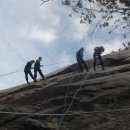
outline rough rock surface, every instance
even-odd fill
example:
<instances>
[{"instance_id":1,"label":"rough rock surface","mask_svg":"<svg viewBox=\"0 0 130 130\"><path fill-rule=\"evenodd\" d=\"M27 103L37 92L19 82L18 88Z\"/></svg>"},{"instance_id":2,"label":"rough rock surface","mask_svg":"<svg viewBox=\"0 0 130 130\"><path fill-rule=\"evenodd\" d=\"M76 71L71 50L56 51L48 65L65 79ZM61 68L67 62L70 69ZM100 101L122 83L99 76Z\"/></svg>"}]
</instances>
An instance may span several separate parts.
<instances>
[{"instance_id":1,"label":"rough rock surface","mask_svg":"<svg viewBox=\"0 0 130 130\"><path fill-rule=\"evenodd\" d=\"M77 113L77 115L66 115L59 130L130 130L130 68L130 50L121 52L107 55L106 54L103 58L105 65L105 69L106 70L102 71L100 66L97 66L97 71L93 71L92 64L92 60L86 61L90 68L90 72L88 74L84 69L84 73L78 72L76 63L64 69L62 69L48 76L47 82L42 80L37 83L33 83L29 85L24 85L13 87L15 88L5 90L0 92L0 111L12 112L29 113L48 113L50 114L63 113L65 98L68 87L69 87L68 95L66 101L66 106L65 111L66 111L72 100L75 93L79 90L77 94L74 99L74 101L70 110L68 113ZM53 115L39 116L41 115L27 115L5 114L0 113L0 130L58 130L60 123L61 116ZM83 114L84 112L88 112L88 114ZM119 110L124 109L121 111Z\"/></svg>"}]
</instances>

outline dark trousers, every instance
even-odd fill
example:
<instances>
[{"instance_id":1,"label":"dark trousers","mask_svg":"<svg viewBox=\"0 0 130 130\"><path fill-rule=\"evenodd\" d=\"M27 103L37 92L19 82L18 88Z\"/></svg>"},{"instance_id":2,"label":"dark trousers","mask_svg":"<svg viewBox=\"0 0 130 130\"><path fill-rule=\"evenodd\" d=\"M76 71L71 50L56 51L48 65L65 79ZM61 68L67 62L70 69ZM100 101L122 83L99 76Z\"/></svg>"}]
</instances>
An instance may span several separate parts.
<instances>
[{"instance_id":1,"label":"dark trousers","mask_svg":"<svg viewBox=\"0 0 130 130\"><path fill-rule=\"evenodd\" d=\"M96 62L97 58L97 56L99 60L103 70L104 70L104 67L101 55L94 55L93 58L94 56L94 60L93 64L94 70L96 70L95 65L96 67Z\"/></svg>"},{"instance_id":2,"label":"dark trousers","mask_svg":"<svg viewBox=\"0 0 130 130\"><path fill-rule=\"evenodd\" d=\"M33 80L34 80L34 77L31 71L30 70L26 70L24 71L25 73L25 78L28 83L28 73Z\"/></svg>"},{"instance_id":3,"label":"dark trousers","mask_svg":"<svg viewBox=\"0 0 130 130\"><path fill-rule=\"evenodd\" d=\"M87 72L89 71L87 66L85 62L83 59L77 59L77 62L81 71L83 71L83 66L85 67L86 70L87 70ZM82 65L83 65L83 66Z\"/></svg>"},{"instance_id":4,"label":"dark trousers","mask_svg":"<svg viewBox=\"0 0 130 130\"><path fill-rule=\"evenodd\" d=\"M37 72L42 76L40 77L44 78L44 76L40 68L38 69L34 69L34 77L36 81L37 76Z\"/></svg>"}]
</instances>

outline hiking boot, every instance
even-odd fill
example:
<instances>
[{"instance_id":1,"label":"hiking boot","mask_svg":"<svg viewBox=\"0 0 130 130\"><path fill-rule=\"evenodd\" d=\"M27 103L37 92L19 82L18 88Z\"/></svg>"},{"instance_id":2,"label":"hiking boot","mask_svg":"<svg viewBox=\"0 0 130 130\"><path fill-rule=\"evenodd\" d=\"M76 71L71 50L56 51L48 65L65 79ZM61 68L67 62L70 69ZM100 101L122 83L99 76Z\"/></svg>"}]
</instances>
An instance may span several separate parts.
<instances>
[{"instance_id":1,"label":"hiking boot","mask_svg":"<svg viewBox=\"0 0 130 130\"><path fill-rule=\"evenodd\" d=\"M47 78L44 78L44 80L47 80Z\"/></svg>"},{"instance_id":2,"label":"hiking boot","mask_svg":"<svg viewBox=\"0 0 130 130\"><path fill-rule=\"evenodd\" d=\"M89 72L88 68L86 71Z\"/></svg>"},{"instance_id":3,"label":"hiking boot","mask_svg":"<svg viewBox=\"0 0 130 130\"><path fill-rule=\"evenodd\" d=\"M47 78L43 77L45 78L40 79L43 80L47 80Z\"/></svg>"},{"instance_id":4,"label":"hiking boot","mask_svg":"<svg viewBox=\"0 0 130 130\"><path fill-rule=\"evenodd\" d=\"M104 66L103 68L102 66L102 70L105 70Z\"/></svg>"},{"instance_id":5,"label":"hiking boot","mask_svg":"<svg viewBox=\"0 0 130 130\"><path fill-rule=\"evenodd\" d=\"M36 81L38 80L34 80L34 83L38 82Z\"/></svg>"}]
</instances>

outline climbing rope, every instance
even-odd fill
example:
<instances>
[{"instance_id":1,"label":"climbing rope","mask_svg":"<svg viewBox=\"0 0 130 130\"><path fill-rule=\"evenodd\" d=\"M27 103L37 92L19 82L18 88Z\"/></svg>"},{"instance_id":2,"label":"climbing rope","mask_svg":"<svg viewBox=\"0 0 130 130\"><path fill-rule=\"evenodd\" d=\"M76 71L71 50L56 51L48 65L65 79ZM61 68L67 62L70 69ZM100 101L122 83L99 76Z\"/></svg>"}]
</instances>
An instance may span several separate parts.
<instances>
[{"instance_id":1,"label":"climbing rope","mask_svg":"<svg viewBox=\"0 0 130 130\"><path fill-rule=\"evenodd\" d=\"M70 110L72 105L73 105L73 102L75 98L82 86L82 83L79 88L77 90L74 95L68 108L64 114L62 114L62 116L61 121L57 130L59 130L63 122L66 115L69 111ZM86 78L88 77L88 72L87 74L83 80L83 84L84 83Z\"/></svg>"},{"instance_id":2,"label":"climbing rope","mask_svg":"<svg viewBox=\"0 0 130 130\"><path fill-rule=\"evenodd\" d=\"M69 92L70 86L70 82L71 82L73 78L72 73L71 74L71 75L69 79L67 90L66 92L64 104L63 113L60 120L60 125L58 126L61 126L64 118L65 110L67 106L67 99ZM76 64L74 67L74 72L76 69ZM60 127L56 128L59 130Z\"/></svg>"},{"instance_id":3,"label":"climbing rope","mask_svg":"<svg viewBox=\"0 0 130 130\"><path fill-rule=\"evenodd\" d=\"M6 76L16 73L20 72L24 70L24 67L17 69L11 72L2 74L1 73L0 78ZM60 64L67 63L71 62L72 64L72 61L67 61L69 62L65 62L55 63L42 65L46 67L48 66Z\"/></svg>"},{"instance_id":4,"label":"climbing rope","mask_svg":"<svg viewBox=\"0 0 130 130\"><path fill-rule=\"evenodd\" d=\"M0 78L4 77L5 76L6 76L16 73L23 71L23 68L20 68L18 69L8 73L2 74L1 73Z\"/></svg>"},{"instance_id":5,"label":"climbing rope","mask_svg":"<svg viewBox=\"0 0 130 130\"><path fill-rule=\"evenodd\" d=\"M129 111L130 109L130 108L123 108L121 109L115 109L109 110L99 111L85 112L70 113L66 113L66 116L70 116L85 115L91 114L102 113L109 113L116 112ZM45 116L61 116L64 114L60 113L62 114L52 113L29 113L25 112L27 113L23 112L14 112L4 111L0 111L0 114L6 114L21 115L30 115Z\"/></svg>"}]
</instances>

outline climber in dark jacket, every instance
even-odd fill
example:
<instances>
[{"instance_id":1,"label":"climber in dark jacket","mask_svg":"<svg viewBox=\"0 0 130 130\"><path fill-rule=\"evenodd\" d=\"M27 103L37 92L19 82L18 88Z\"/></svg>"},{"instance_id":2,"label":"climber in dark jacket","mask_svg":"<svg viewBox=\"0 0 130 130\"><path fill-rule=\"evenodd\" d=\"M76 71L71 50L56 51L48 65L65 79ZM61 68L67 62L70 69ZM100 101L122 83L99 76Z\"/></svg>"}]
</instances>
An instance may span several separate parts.
<instances>
[{"instance_id":1,"label":"climber in dark jacket","mask_svg":"<svg viewBox=\"0 0 130 130\"><path fill-rule=\"evenodd\" d=\"M37 61L35 62L34 69L34 77L36 81L37 76L37 72L39 72L39 73L44 80L45 78L40 68L40 67L44 66L40 64L40 62L42 59L42 57L39 57Z\"/></svg>"},{"instance_id":2,"label":"climber in dark jacket","mask_svg":"<svg viewBox=\"0 0 130 130\"><path fill-rule=\"evenodd\" d=\"M105 50L103 46L99 46L101 47L97 47L94 49L94 53L93 56L94 60L93 64L94 70L96 70L95 65L96 67L96 62L97 56L99 60L102 67L102 70L104 70L104 67L101 55Z\"/></svg>"},{"instance_id":3,"label":"climber in dark jacket","mask_svg":"<svg viewBox=\"0 0 130 130\"><path fill-rule=\"evenodd\" d=\"M86 69L88 73L88 71L89 71L87 66L83 58L84 48L79 48L81 49L76 52L76 56L77 62L79 66L81 71L83 72L83 67L82 66L83 64Z\"/></svg>"},{"instance_id":4,"label":"climber in dark jacket","mask_svg":"<svg viewBox=\"0 0 130 130\"><path fill-rule=\"evenodd\" d=\"M36 62L33 60L32 60L28 62L27 63L24 69L25 74L25 78L27 82L28 83L29 83L28 78L28 73L34 81L35 82L34 76L33 75L31 71L32 67L32 64Z\"/></svg>"}]
</instances>

